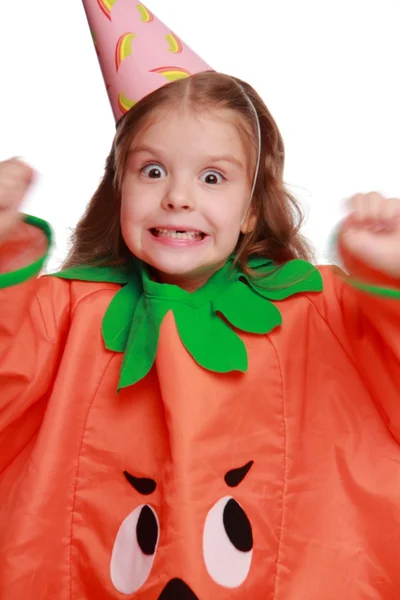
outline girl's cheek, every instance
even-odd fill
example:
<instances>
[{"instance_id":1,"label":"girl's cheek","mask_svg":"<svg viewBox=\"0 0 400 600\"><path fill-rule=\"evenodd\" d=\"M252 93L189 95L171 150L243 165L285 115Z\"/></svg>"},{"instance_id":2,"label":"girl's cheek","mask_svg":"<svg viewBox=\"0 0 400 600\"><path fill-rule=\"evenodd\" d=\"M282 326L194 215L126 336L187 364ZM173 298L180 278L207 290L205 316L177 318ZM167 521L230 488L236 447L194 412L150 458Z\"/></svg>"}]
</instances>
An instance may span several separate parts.
<instances>
[{"instance_id":1,"label":"girl's cheek","mask_svg":"<svg viewBox=\"0 0 400 600\"><path fill-rule=\"evenodd\" d=\"M132 195L128 194L124 196L123 196L121 204L121 212L128 216L128 217L133 215L138 212L139 207L140 208L136 195L130 194Z\"/></svg>"}]
</instances>

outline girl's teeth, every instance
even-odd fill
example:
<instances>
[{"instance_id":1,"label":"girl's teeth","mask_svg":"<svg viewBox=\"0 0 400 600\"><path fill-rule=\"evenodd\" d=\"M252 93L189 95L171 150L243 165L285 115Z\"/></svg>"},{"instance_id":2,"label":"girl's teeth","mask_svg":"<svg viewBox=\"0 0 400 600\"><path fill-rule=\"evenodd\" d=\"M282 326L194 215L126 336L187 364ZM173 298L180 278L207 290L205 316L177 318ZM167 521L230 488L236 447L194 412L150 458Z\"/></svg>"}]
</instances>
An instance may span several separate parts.
<instances>
[{"instance_id":1,"label":"girl's teeth","mask_svg":"<svg viewBox=\"0 0 400 600\"><path fill-rule=\"evenodd\" d=\"M184 232L171 230L167 229L157 229L155 230L157 237L166 237L176 239L180 239L193 240L193 241L202 239L203 235L201 232L193 231L188 231Z\"/></svg>"}]
</instances>

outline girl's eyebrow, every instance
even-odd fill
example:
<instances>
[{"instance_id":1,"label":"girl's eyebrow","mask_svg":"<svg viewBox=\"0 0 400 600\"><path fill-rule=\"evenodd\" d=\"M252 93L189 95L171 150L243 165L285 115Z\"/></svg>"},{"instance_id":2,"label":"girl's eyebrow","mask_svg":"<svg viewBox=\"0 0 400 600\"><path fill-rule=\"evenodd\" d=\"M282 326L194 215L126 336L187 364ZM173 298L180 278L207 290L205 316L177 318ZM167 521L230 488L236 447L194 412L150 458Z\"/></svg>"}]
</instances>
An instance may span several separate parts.
<instances>
[{"instance_id":1,"label":"girl's eyebrow","mask_svg":"<svg viewBox=\"0 0 400 600\"><path fill-rule=\"evenodd\" d=\"M233 164L243 169L245 167L244 166L240 160L236 158L232 155L228 154L228 155L213 156L209 156L206 160L213 163L218 162L228 162Z\"/></svg>"},{"instance_id":2,"label":"girl's eyebrow","mask_svg":"<svg viewBox=\"0 0 400 600\"><path fill-rule=\"evenodd\" d=\"M140 146L135 146L131 148L128 152L128 156L129 155L140 153L159 154L160 154L162 150L145 145L138 145Z\"/></svg>"}]
</instances>

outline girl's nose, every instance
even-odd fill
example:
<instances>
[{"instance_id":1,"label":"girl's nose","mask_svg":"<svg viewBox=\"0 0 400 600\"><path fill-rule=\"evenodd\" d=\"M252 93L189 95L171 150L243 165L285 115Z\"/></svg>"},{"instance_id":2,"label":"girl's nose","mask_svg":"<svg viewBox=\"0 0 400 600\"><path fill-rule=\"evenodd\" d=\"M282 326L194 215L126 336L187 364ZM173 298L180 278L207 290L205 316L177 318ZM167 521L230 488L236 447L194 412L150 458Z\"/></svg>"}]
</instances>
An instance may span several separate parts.
<instances>
[{"instance_id":1,"label":"girl's nose","mask_svg":"<svg viewBox=\"0 0 400 600\"><path fill-rule=\"evenodd\" d=\"M187 211L193 210L194 204L192 197L188 190L181 188L176 187L172 187L168 189L168 190L163 199L162 205L165 210L174 211L178 210Z\"/></svg>"}]
</instances>

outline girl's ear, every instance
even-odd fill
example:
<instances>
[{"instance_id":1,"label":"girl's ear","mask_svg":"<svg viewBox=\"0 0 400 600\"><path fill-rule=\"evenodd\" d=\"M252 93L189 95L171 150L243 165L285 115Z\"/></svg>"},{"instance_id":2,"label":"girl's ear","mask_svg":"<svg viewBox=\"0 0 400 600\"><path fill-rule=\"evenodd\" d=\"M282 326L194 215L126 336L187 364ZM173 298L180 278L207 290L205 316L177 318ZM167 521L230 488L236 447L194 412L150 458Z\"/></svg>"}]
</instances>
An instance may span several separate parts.
<instances>
[{"instance_id":1,"label":"girl's ear","mask_svg":"<svg viewBox=\"0 0 400 600\"><path fill-rule=\"evenodd\" d=\"M244 234L250 233L254 230L256 223L256 219L255 215L249 215L244 221L241 226L240 229L241 233Z\"/></svg>"}]
</instances>

